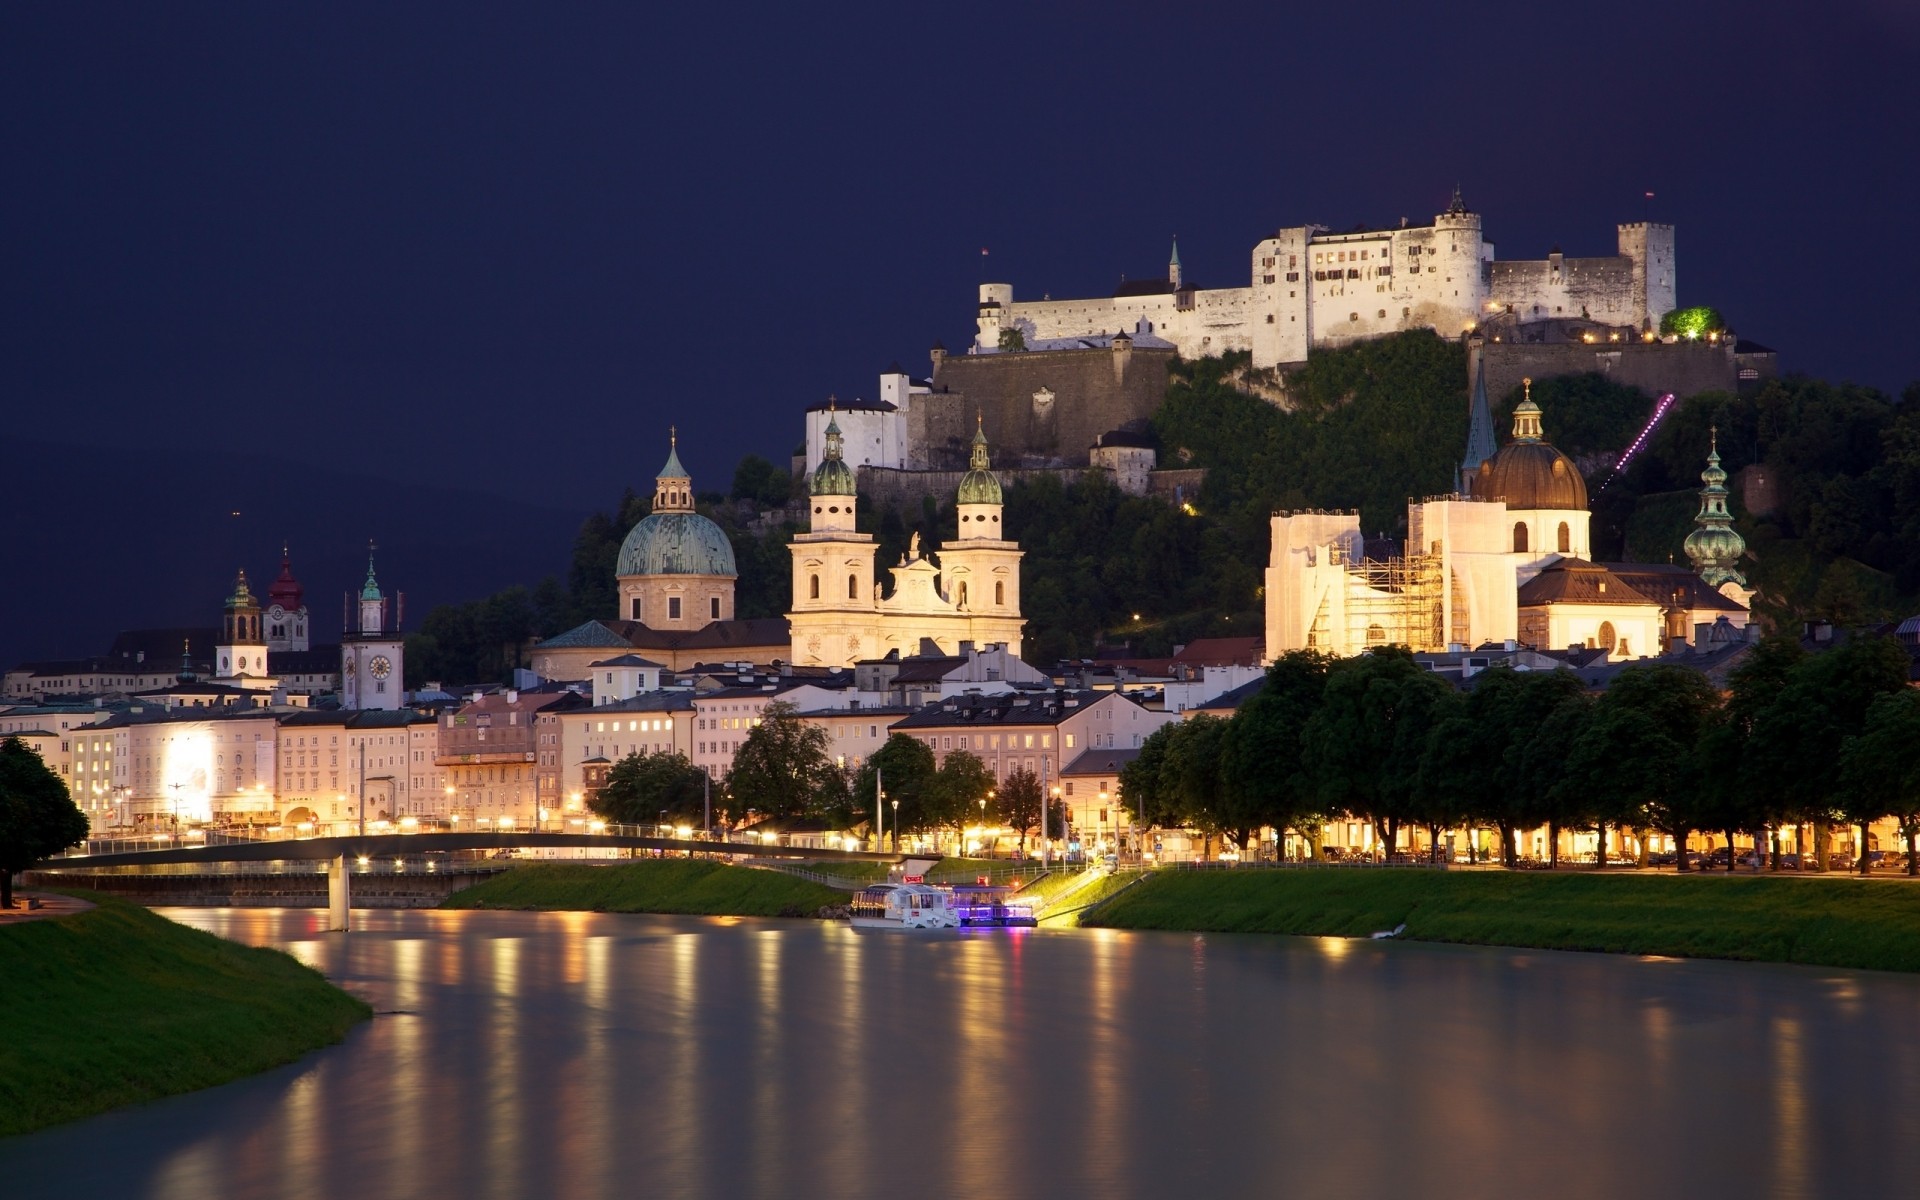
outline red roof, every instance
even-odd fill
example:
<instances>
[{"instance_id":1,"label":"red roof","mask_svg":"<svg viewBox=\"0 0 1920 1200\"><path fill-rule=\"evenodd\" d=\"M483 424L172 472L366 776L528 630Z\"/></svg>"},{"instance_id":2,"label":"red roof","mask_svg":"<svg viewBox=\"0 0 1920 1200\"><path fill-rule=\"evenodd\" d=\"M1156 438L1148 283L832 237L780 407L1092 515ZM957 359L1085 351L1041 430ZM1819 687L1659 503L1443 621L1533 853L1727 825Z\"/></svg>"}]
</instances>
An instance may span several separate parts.
<instances>
[{"instance_id":1,"label":"red roof","mask_svg":"<svg viewBox=\"0 0 1920 1200\"><path fill-rule=\"evenodd\" d=\"M1173 661L1192 666L1260 665L1264 649L1264 638L1257 636L1245 637L1222 637L1197 639L1185 645L1173 657Z\"/></svg>"}]
</instances>

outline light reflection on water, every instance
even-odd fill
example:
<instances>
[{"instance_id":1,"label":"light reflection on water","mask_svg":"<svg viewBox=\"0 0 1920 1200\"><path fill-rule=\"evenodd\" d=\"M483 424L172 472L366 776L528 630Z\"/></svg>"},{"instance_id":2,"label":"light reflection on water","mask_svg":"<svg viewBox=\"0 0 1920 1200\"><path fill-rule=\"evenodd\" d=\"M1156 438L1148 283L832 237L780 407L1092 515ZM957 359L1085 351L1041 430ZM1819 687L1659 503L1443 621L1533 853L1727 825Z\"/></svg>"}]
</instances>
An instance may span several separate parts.
<instances>
[{"instance_id":1,"label":"light reflection on water","mask_svg":"<svg viewBox=\"0 0 1920 1200\"><path fill-rule=\"evenodd\" d=\"M833 924L579 914L372 912L353 935L325 934L319 913L184 909L168 915L243 941L284 946L367 998L381 1014L339 1046L264 1077L0 1144L0 1174L9 1195L419 1197L1169 1195L1716 1195L1788 1196L1903 1192L1903 1150L1920 1125L1919 980L1883 975L1335 940L1043 931L928 936L858 932Z\"/></svg>"}]
</instances>

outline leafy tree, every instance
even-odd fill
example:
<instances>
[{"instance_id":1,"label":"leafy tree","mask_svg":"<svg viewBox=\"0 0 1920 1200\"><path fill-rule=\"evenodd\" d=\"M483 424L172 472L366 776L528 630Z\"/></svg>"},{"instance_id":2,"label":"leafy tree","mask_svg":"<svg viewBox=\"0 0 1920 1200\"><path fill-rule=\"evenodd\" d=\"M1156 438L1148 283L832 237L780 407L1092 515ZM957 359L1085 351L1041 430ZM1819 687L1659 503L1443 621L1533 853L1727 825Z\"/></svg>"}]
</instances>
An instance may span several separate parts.
<instances>
[{"instance_id":1,"label":"leafy tree","mask_svg":"<svg viewBox=\"0 0 1920 1200\"><path fill-rule=\"evenodd\" d=\"M1861 732L1847 739L1840 754L1846 814L1863 825L1889 813L1895 817L1906 843L1906 871L1909 876L1920 874L1920 693L1910 689L1878 695L1870 705Z\"/></svg>"},{"instance_id":2,"label":"leafy tree","mask_svg":"<svg viewBox=\"0 0 1920 1200\"><path fill-rule=\"evenodd\" d=\"M1026 350L1026 343L1023 331L1015 326L1007 326L1001 330L998 339L998 349L1003 352L1017 352Z\"/></svg>"},{"instance_id":3,"label":"leafy tree","mask_svg":"<svg viewBox=\"0 0 1920 1200\"><path fill-rule=\"evenodd\" d=\"M1168 745L1165 769L1180 824L1209 835L1223 835L1244 849L1251 845L1251 832L1241 811L1227 802L1223 788L1222 762L1231 722L1203 713L1178 724Z\"/></svg>"},{"instance_id":4,"label":"leafy tree","mask_svg":"<svg viewBox=\"0 0 1920 1200\"><path fill-rule=\"evenodd\" d=\"M938 768L936 786L939 795L938 808L955 829L957 845L960 840L960 830L971 820L978 819L984 812L979 803L995 790L994 774L981 759L970 751L956 750L948 753Z\"/></svg>"},{"instance_id":5,"label":"leafy tree","mask_svg":"<svg viewBox=\"0 0 1920 1200\"><path fill-rule=\"evenodd\" d=\"M1678 868L1686 869L1685 840L1701 824L1701 762L1694 749L1718 720L1720 697L1710 682L1698 672L1672 664L1635 665L1622 672L1595 705L1593 714L1571 748L1566 769L1570 786L1613 792L1615 810L1672 837L1678 849Z\"/></svg>"},{"instance_id":6,"label":"leafy tree","mask_svg":"<svg viewBox=\"0 0 1920 1200\"><path fill-rule=\"evenodd\" d=\"M1219 766L1224 824L1234 828L1255 829L1266 826L1279 830L1293 829L1305 834L1315 858L1320 857L1320 831L1323 821L1313 780L1302 770L1301 734L1319 703L1333 658L1313 651L1294 651L1281 655L1268 669L1264 687L1241 706L1228 724Z\"/></svg>"},{"instance_id":7,"label":"leafy tree","mask_svg":"<svg viewBox=\"0 0 1920 1200\"><path fill-rule=\"evenodd\" d=\"M1029 835L1038 837L1044 834L1056 838L1061 837L1066 827L1067 810L1059 800L1046 795L1040 778L1030 770L1016 769L1008 774L998 790L996 806L999 818L1019 833L1021 850L1024 855Z\"/></svg>"},{"instance_id":8,"label":"leafy tree","mask_svg":"<svg viewBox=\"0 0 1920 1200\"><path fill-rule=\"evenodd\" d=\"M831 756L831 744L824 728L801 721L793 705L779 700L767 705L736 753L727 786L737 808L771 819L829 815L845 802L845 779Z\"/></svg>"},{"instance_id":9,"label":"leafy tree","mask_svg":"<svg viewBox=\"0 0 1920 1200\"><path fill-rule=\"evenodd\" d=\"M853 788L854 811L870 813L877 787L883 792L881 815L885 828L875 831L877 838L896 828L900 832L924 832L955 823L956 816L945 809L948 796L941 787L933 750L920 740L896 732L861 766Z\"/></svg>"},{"instance_id":10,"label":"leafy tree","mask_svg":"<svg viewBox=\"0 0 1920 1200\"><path fill-rule=\"evenodd\" d=\"M1443 700L1449 685L1416 665L1406 649L1390 646L1335 663L1328 673L1321 704L1308 723L1302 738L1307 764L1317 783L1321 802L1330 811L1344 811L1373 824L1378 841L1388 855L1394 851L1402 825L1418 816L1419 767L1437 717L1444 716Z\"/></svg>"},{"instance_id":11,"label":"leafy tree","mask_svg":"<svg viewBox=\"0 0 1920 1200\"><path fill-rule=\"evenodd\" d=\"M1627 819L1627 809L1610 789L1595 789L1566 770L1566 748L1577 744L1591 717L1591 704L1584 692L1566 688L1528 733L1515 741L1507 753L1513 774L1519 785L1522 809L1529 814L1528 824L1546 824L1550 868L1558 867L1558 836L1561 829L1591 824L1597 827L1602 854L1608 825Z\"/></svg>"},{"instance_id":12,"label":"leafy tree","mask_svg":"<svg viewBox=\"0 0 1920 1200\"><path fill-rule=\"evenodd\" d=\"M71 797L65 783L19 737L9 737L0 743L0 910L13 908L12 876L40 860L74 846L87 837L88 821Z\"/></svg>"},{"instance_id":13,"label":"leafy tree","mask_svg":"<svg viewBox=\"0 0 1920 1200\"><path fill-rule=\"evenodd\" d=\"M641 753L630 754L610 767L605 785L589 802L589 808L606 821L622 824L651 824L663 819L704 820L708 794L708 776L680 752ZM724 820L724 794L717 790L712 794L717 807L716 817Z\"/></svg>"},{"instance_id":14,"label":"leafy tree","mask_svg":"<svg viewBox=\"0 0 1920 1200\"><path fill-rule=\"evenodd\" d=\"M1660 331L1663 335L1676 335L1691 339L1705 337L1711 334L1725 331L1726 323L1720 312L1711 306L1691 306L1670 311L1661 318Z\"/></svg>"},{"instance_id":15,"label":"leafy tree","mask_svg":"<svg viewBox=\"0 0 1920 1200\"><path fill-rule=\"evenodd\" d=\"M1445 702L1436 704L1416 775L1416 794L1426 806L1445 805L1447 811L1494 826L1499 832L1502 861L1509 867L1517 866L1516 834L1542 811L1535 793L1545 775L1529 767L1527 749L1536 742L1541 725L1565 703L1585 690L1577 677L1567 670L1518 672L1502 664L1475 675L1463 707Z\"/></svg>"},{"instance_id":16,"label":"leafy tree","mask_svg":"<svg viewBox=\"0 0 1920 1200\"><path fill-rule=\"evenodd\" d=\"M1165 724L1144 739L1138 755L1123 767L1119 775L1119 792L1128 809L1149 826L1173 826L1179 824L1179 802L1173 790L1174 782L1168 771L1169 749L1185 722Z\"/></svg>"},{"instance_id":17,"label":"leafy tree","mask_svg":"<svg viewBox=\"0 0 1920 1200\"><path fill-rule=\"evenodd\" d=\"M1841 798L1836 768L1845 740L1863 730L1868 709L1877 696L1903 691L1908 685L1909 659L1903 647L1888 637L1857 637L1840 646L1794 663L1771 701L1755 718L1743 763L1747 779L1784 797L1787 809L1815 822L1817 868L1825 868L1824 826L1837 815ZM1867 830L1861 826L1859 868L1867 868Z\"/></svg>"},{"instance_id":18,"label":"leafy tree","mask_svg":"<svg viewBox=\"0 0 1920 1200\"><path fill-rule=\"evenodd\" d=\"M790 474L757 454L748 454L741 459L735 470L729 495L731 499L748 501L764 507L777 507L785 505L791 492L792 482Z\"/></svg>"}]
</instances>

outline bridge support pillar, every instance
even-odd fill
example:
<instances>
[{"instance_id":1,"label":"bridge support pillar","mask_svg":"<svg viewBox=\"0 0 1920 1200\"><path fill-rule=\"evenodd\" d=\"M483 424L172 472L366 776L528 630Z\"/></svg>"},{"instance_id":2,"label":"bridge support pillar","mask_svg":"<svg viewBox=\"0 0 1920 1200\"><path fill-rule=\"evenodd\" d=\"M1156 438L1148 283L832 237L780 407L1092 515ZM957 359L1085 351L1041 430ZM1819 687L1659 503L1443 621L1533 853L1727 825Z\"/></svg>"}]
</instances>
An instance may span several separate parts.
<instances>
[{"instance_id":1,"label":"bridge support pillar","mask_svg":"<svg viewBox=\"0 0 1920 1200\"><path fill-rule=\"evenodd\" d=\"M351 890L348 856L342 855L330 861L328 875L329 913L328 930L333 931L346 931L350 930Z\"/></svg>"}]
</instances>

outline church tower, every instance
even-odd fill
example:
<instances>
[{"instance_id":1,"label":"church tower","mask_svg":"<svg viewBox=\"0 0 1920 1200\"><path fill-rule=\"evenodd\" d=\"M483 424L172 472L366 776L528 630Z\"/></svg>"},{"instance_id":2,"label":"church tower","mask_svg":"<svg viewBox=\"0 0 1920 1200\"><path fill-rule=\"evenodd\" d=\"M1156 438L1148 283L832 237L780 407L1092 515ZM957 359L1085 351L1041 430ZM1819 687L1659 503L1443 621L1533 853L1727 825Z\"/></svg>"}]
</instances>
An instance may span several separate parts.
<instances>
[{"instance_id":1,"label":"church tower","mask_svg":"<svg viewBox=\"0 0 1920 1200\"><path fill-rule=\"evenodd\" d=\"M871 535L856 532L856 478L844 459L844 442L836 420L830 414L822 460L811 476L809 530L795 537L789 547L793 560L790 620L794 664L839 664L877 653L874 617L877 603L874 584L875 545Z\"/></svg>"},{"instance_id":2,"label":"church tower","mask_svg":"<svg viewBox=\"0 0 1920 1200\"><path fill-rule=\"evenodd\" d=\"M1176 236L1173 240L1168 271L1168 278L1173 290L1177 292L1183 287L1183 274Z\"/></svg>"},{"instance_id":3,"label":"church tower","mask_svg":"<svg viewBox=\"0 0 1920 1200\"><path fill-rule=\"evenodd\" d=\"M267 646L273 652L310 650L310 622L308 609L304 601L304 589L291 572L289 549L283 543L283 555L279 574L269 588L267 609L264 614Z\"/></svg>"},{"instance_id":4,"label":"church tower","mask_svg":"<svg viewBox=\"0 0 1920 1200\"><path fill-rule=\"evenodd\" d=\"M958 539L941 550L944 592L958 611L972 619L989 618L994 629L968 630L977 643L1006 641L1016 654L1021 636L1019 581L1019 564L1022 554L1016 543L1006 540L1002 523L1003 497L1001 485L991 469L988 443L978 417L969 470L957 489Z\"/></svg>"},{"instance_id":5,"label":"church tower","mask_svg":"<svg viewBox=\"0 0 1920 1200\"><path fill-rule=\"evenodd\" d=\"M1685 538L1684 550L1695 569L1709 586L1719 589L1730 583L1744 589L1748 581L1734 567L1745 550L1744 540L1731 527L1732 518L1727 506L1726 474L1717 451L1717 426L1712 432L1707 467L1702 473L1701 506L1694 520L1697 528Z\"/></svg>"},{"instance_id":6,"label":"church tower","mask_svg":"<svg viewBox=\"0 0 1920 1200\"><path fill-rule=\"evenodd\" d=\"M386 600L377 582L370 544L368 574L359 595L357 628L342 637L342 708L393 710L400 708L404 697L404 643L397 630L389 625Z\"/></svg>"},{"instance_id":7,"label":"church tower","mask_svg":"<svg viewBox=\"0 0 1920 1200\"><path fill-rule=\"evenodd\" d=\"M223 615L221 642L216 648L215 661L217 677L222 680L235 680L250 676L262 679L267 677L267 643L262 631L262 614L260 606L250 590L245 573L242 569L237 576L235 590L226 601Z\"/></svg>"}]
</instances>

